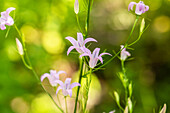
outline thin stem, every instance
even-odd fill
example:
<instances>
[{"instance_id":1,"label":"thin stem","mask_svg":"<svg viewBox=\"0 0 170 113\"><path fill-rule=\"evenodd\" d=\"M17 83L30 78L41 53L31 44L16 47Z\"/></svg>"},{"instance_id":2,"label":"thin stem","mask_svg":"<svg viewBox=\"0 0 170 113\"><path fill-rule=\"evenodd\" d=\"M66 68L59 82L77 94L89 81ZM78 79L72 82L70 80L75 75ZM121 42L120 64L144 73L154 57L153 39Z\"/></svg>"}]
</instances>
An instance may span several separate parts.
<instances>
[{"instance_id":1,"label":"thin stem","mask_svg":"<svg viewBox=\"0 0 170 113\"><path fill-rule=\"evenodd\" d=\"M89 30L89 25L90 15L91 3L92 0L89 0L88 8L87 15L86 26L85 27L86 33L85 38L87 38Z\"/></svg>"},{"instance_id":2,"label":"thin stem","mask_svg":"<svg viewBox=\"0 0 170 113\"><path fill-rule=\"evenodd\" d=\"M57 94L57 98L60 106L61 106L60 100Z\"/></svg>"},{"instance_id":3,"label":"thin stem","mask_svg":"<svg viewBox=\"0 0 170 113\"><path fill-rule=\"evenodd\" d=\"M79 79L79 83L81 84L82 77L83 67L83 63L84 65L83 60L84 62L83 58L81 59L80 60L80 70ZM74 113L76 113L77 107L77 103L80 89L80 86L78 86L76 98L75 103Z\"/></svg>"},{"instance_id":4,"label":"thin stem","mask_svg":"<svg viewBox=\"0 0 170 113\"><path fill-rule=\"evenodd\" d=\"M86 85L87 83L87 96L86 94L87 98L86 101L85 99L84 112L85 112L87 104L88 99L88 95L90 87L91 81L92 69L91 67L90 70L90 74L89 83L88 81L88 77L86 78L87 80Z\"/></svg>"},{"instance_id":5,"label":"thin stem","mask_svg":"<svg viewBox=\"0 0 170 113\"><path fill-rule=\"evenodd\" d=\"M137 22L139 18L139 16L137 15L133 26L129 36L126 42L125 43L125 49L127 45L129 40L130 40L130 39L132 35Z\"/></svg>"},{"instance_id":6,"label":"thin stem","mask_svg":"<svg viewBox=\"0 0 170 113\"><path fill-rule=\"evenodd\" d=\"M64 97L65 99L65 105L66 113L68 113L67 107L67 103L66 96Z\"/></svg>"},{"instance_id":7,"label":"thin stem","mask_svg":"<svg viewBox=\"0 0 170 113\"><path fill-rule=\"evenodd\" d=\"M79 28L80 32L83 33L83 29L82 31L79 20L78 14L76 14L77 23Z\"/></svg>"}]
</instances>

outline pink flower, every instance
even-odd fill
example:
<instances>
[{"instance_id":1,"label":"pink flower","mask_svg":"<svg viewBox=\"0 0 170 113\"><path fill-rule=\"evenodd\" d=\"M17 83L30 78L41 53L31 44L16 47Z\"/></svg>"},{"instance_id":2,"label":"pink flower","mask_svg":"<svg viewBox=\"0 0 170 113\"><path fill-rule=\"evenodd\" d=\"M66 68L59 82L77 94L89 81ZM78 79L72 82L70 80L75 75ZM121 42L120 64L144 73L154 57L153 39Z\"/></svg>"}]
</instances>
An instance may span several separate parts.
<instances>
[{"instance_id":1,"label":"pink flower","mask_svg":"<svg viewBox=\"0 0 170 113\"><path fill-rule=\"evenodd\" d=\"M56 80L57 83L61 85L57 88L56 95L58 92L58 91L62 89L62 92L64 96L70 95L71 98L72 94L72 88L76 87L77 86L82 86L78 83L74 83L70 84L71 82L71 78L66 78L65 83L64 83L60 80Z\"/></svg>"},{"instance_id":2,"label":"pink flower","mask_svg":"<svg viewBox=\"0 0 170 113\"><path fill-rule=\"evenodd\" d=\"M100 62L103 63L103 60L101 56L104 55L108 55L113 56L111 54L107 53L102 53L99 55L100 48L96 48L91 55L91 51L89 49L85 48L85 50L86 52L80 55L80 57L85 56L89 56L90 58L89 65L92 69L93 68L97 65L98 60L102 61Z\"/></svg>"},{"instance_id":3,"label":"pink flower","mask_svg":"<svg viewBox=\"0 0 170 113\"><path fill-rule=\"evenodd\" d=\"M139 3L133 2L130 3L128 7L128 11L133 10L133 6L136 5L135 13L138 15L142 15L140 14L144 13L149 10L149 6L146 5L142 2L144 1L139 1Z\"/></svg>"},{"instance_id":4,"label":"pink flower","mask_svg":"<svg viewBox=\"0 0 170 113\"><path fill-rule=\"evenodd\" d=\"M14 22L13 18L8 14L12 11L16 9L12 7L8 8L6 11L2 12L1 11L0 24L0 29L2 30L6 29L5 25L6 25L10 26L14 24Z\"/></svg>"},{"instance_id":5,"label":"pink flower","mask_svg":"<svg viewBox=\"0 0 170 113\"><path fill-rule=\"evenodd\" d=\"M121 51L121 53L120 53L120 58L121 60L125 61L127 57L131 55L128 51L126 51L126 48L124 48L124 45L121 45L121 49L123 49L123 50ZM124 49L123 48L124 48Z\"/></svg>"},{"instance_id":6,"label":"pink flower","mask_svg":"<svg viewBox=\"0 0 170 113\"><path fill-rule=\"evenodd\" d=\"M58 82L57 84L56 80L59 80L59 75L63 73L67 74L66 73L65 71L60 71L56 72L56 70L50 70L50 74L48 73L43 74L41 77L41 82L47 77L48 78L51 85L53 86L57 86Z\"/></svg>"},{"instance_id":7,"label":"pink flower","mask_svg":"<svg viewBox=\"0 0 170 113\"><path fill-rule=\"evenodd\" d=\"M77 41L72 37L67 37L65 38L71 42L73 46L70 46L67 52L67 56L74 48L75 50L76 48L77 52L82 53L84 53L85 44L88 42L92 41L97 42L95 39L91 38L87 38L84 40L83 41L83 37L82 33L77 33Z\"/></svg>"}]
</instances>

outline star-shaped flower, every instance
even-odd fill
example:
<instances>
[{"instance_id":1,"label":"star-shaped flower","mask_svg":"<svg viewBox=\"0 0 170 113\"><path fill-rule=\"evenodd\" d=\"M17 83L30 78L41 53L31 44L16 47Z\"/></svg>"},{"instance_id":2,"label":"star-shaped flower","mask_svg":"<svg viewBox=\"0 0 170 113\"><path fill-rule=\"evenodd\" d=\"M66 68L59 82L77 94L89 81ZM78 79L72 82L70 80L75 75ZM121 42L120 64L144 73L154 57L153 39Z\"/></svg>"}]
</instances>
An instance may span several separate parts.
<instances>
[{"instance_id":1,"label":"star-shaped flower","mask_svg":"<svg viewBox=\"0 0 170 113\"><path fill-rule=\"evenodd\" d=\"M65 83L64 83L60 80L55 81L59 84L61 85L57 88L56 94L58 94L58 91L62 89L62 92L64 96L70 95L71 98L72 94L72 88L76 87L77 86L82 86L78 83L76 83L76 82L71 84L71 78L66 78Z\"/></svg>"},{"instance_id":2,"label":"star-shaped flower","mask_svg":"<svg viewBox=\"0 0 170 113\"><path fill-rule=\"evenodd\" d=\"M41 77L41 82L47 77L48 78L50 83L53 87L56 86L57 86L58 82L57 84L56 80L59 80L59 75L63 73L66 74L66 72L64 71L60 71L56 72L56 70L50 70L50 74L48 73L43 74Z\"/></svg>"},{"instance_id":3,"label":"star-shaped flower","mask_svg":"<svg viewBox=\"0 0 170 113\"><path fill-rule=\"evenodd\" d=\"M100 62L103 63L103 60L101 56L106 55L108 55L113 56L111 54L107 53L102 53L99 55L100 48L95 48L95 49L92 54L91 51L89 49L85 48L85 53L81 54L80 57L85 56L89 56L90 58L89 65L92 69L93 68L97 65L98 60L102 61Z\"/></svg>"},{"instance_id":4,"label":"star-shaped flower","mask_svg":"<svg viewBox=\"0 0 170 113\"><path fill-rule=\"evenodd\" d=\"M76 51L82 54L83 52L84 54L85 45L86 43L91 41L98 42L93 38L87 38L84 40L83 41L83 37L82 33L77 33L77 41L72 37L67 37L65 38L71 42L73 46L70 46L67 52L67 55L74 49L78 50Z\"/></svg>"},{"instance_id":5,"label":"star-shaped flower","mask_svg":"<svg viewBox=\"0 0 170 113\"><path fill-rule=\"evenodd\" d=\"M128 7L128 11L133 10L133 6L136 5L135 13L138 15L142 15L140 14L144 13L149 10L149 6L145 5L143 1L139 1L139 3L134 2L130 2L129 6Z\"/></svg>"}]
</instances>

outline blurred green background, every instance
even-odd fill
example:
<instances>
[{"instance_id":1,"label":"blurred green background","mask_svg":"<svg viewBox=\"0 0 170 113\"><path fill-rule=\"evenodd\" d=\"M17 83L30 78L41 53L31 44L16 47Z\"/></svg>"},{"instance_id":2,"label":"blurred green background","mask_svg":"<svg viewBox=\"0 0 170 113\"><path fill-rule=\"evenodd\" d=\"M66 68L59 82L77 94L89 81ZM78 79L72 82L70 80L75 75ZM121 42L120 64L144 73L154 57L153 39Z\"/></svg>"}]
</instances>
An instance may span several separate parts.
<instances>
[{"instance_id":1,"label":"blurred green background","mask_svg":"<svg viewBox=\"0 0 170 113\"><path fill-rule=\"evenodd\" d=\"M78 55L74 54L66 55L66 51L71 44L64 38L67 36L71 36L76 38L76 34L79 30L78 29L74 12L74 0L0 0L0 12L4 11L9 7L15 7L15 23L24 34L26 38L26 42L29 55L38 75L40 76L51 69L64 70L67 72L69 77L76 78L79 66L78 59ZM151 19L151 21L146 20L146 25L151 24L137 44L133 45L134 50L129 50L134 59L125 63L128 77L133 81L133 101L135 104L134 113L153 113L154 110L156 113L165 102L169 108L170 105L170 0L144 0L145 4L149 5L150 9L143 16ZM14 27L11 27L8 37L6 39L5 37L7 30L0 30L0 113L52 113L59 112L55 107L50 99L43 91L30 71L25 68L16 49L15 39L18 35ZM90 19L90 28L89 37L94 37L99 43L93 43L90 47L91 51L96 47L100 47L103 52L106 48L111 54L113 54L112 50L119 51L121 44L124 44L129 34L136 16L128 12L127 8L131 0L95 0L93 6ZM101 70L95 73L91 87L90 98L88 107L92 113L97 113L108 112L115 109L116 113L120 113L114 99L109 94L115 90L118 91L122 99L124 94L123 87L116 74L121 71L120 62L117 58L105 67L105 71ZM83 0L79 0L80 4L80 10L79 14L81 26L84 26L84 22L86 17L87 6L83 2ZM130 41L136 40L139 30L139 24L138 22L134 33ZM72 113L74 98L69 99L69 107L70 111ZM46 80L45 87L50 88L47 80ZM111 57L104 57L105 61ZM52 92L55 99L55 92ZM75 91L72 96L75 97ZM168 109L168 113L170 113L170 109ZM11 16L14 15L12 11Z\"/></svg>"}]
</instances>

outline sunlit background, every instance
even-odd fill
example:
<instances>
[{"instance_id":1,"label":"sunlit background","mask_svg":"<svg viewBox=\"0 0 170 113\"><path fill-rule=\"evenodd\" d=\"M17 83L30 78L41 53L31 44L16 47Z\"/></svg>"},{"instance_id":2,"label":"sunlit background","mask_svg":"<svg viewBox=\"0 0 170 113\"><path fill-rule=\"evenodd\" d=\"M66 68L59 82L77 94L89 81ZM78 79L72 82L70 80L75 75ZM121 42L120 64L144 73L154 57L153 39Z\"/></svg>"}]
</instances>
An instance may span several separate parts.
<instances>
[{"instance_id":1,"label":"sunlit background","mask_svg":"<svg viewBox=\"0 0 170 113\"><path fill-rule=\"evenodd\" d=\"M15 23L18 27L25 35L28 52L34 67L39 76L47 72L51 69L60 70L64 70L68 73L68 77L72 77L76 82L79 71L78 55L74 54L66 55L66 51L71 44L64 38L67 36L71 36L76 38L76 33L79 32L76 21L76 17L74 11L74 0L0 0L0 12L4 11L9 7L15 7ZM134 59L125 63L129 79L133 81L133 91L134 113L157 113L165 102L169 108L170 104L170 0L144 0L144 3L150 6L149 11L142 15L147 18L146 25L151 24L137 44L133 45L134 50L129 50ZM16 48L15 39L18 35L14 27L11 27L7 38L5 38L7 30L1 31L0 29L0 113L60 113L48 96L44 93L42 89L31 72L25 68L18 53ZM131 0L94 0L93 6L90 19L90 28L89 37L94 37L99 43L93 43L90 47L91 51L96 47L100 47L103 52L106 48L111 54L113 54L112 50L119 51L121 43L123 45L129 34L136 16L128 12L127 8ZM117 58L105 67L105 69L94 73L90 91L90 95L88 103L88 107L92 113L97 113L108 112L115 109L116 113L120 113L114 99L109 95L115 90L120 93L123 100L124 92L123 87L119 79L116 74L121 71L120 62ZM80 4L80 10L79 14L81 27L83 28L87 9L87 5L83 3L84 0L79 0ZM54 89L51 88L47 79L43 83L48 91L52 94L55 100L57 101ZM73 97L68 100L69 111L73 112L76 87L73 93ZM131 39L131 42L137 38L139 30L139 22ZM61 91L59 94L63 108L65 107ZM105 61L111 57L104 57ZM65 75L61 75L63 79L65 78Z\"/></svg>"}]
</instances>

